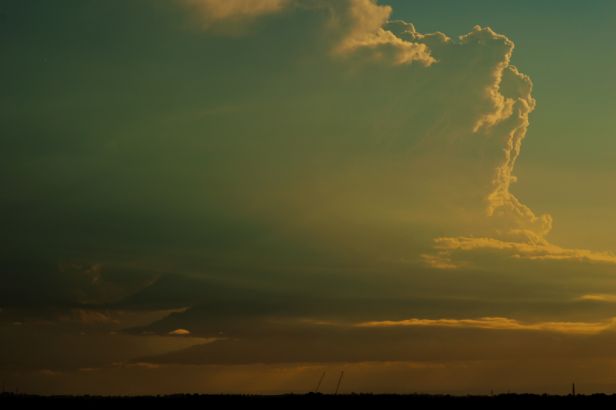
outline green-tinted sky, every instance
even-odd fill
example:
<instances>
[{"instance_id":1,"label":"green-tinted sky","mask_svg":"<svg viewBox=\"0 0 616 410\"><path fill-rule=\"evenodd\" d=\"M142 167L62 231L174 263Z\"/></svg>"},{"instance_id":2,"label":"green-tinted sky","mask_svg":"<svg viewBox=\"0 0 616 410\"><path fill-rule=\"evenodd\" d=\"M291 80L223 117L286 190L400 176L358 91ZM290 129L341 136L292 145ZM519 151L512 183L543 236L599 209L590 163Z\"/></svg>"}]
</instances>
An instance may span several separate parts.
<instances>
[{"instance_id":1,"label":"green-tinted sky","mask_svg":"<svg viewBox=\"0 0 616 410\"><path fill-rule=\"evenodd\" d=\"M39 393L301 392L313 388L324 370L330 375L345 369L347 391L486 393L499 390L566 392L573 377L583 392L615 390L616 249L613 180L616 175L614 152L616 45L613 40L616 6L613 1L520 1L226 0L28 0L0 2L0 218L2 228L0 254L0 375L8 386ZM322 389L333 389L333 377Z\"/></svg>"}]
</instances>

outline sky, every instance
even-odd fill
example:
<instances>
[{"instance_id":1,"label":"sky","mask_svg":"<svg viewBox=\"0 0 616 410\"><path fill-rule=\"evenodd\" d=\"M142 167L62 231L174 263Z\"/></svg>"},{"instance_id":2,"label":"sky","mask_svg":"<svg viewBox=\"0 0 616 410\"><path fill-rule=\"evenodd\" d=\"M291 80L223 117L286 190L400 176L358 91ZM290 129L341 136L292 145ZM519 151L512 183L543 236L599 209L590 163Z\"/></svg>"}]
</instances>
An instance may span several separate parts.
<instances>
[{"instance_id":1,"label":"sky","mask_svg":"<svg viewBox=\"0 0 616 410\"><path fill-rule=\"evenodd\" d=\"M321 392L333 392L340 371L345 371L341 392L486 394L492 391L567 393L573 381L579 393L616 392L616 222L614 181L616 110L616 45L613 41L616 5L612 0L578 1L328 0L5 0L0 3L0 223L0 378L5 389L44 394L297 393L312 391L325 372Z\"/></svg>"}]
</instances>

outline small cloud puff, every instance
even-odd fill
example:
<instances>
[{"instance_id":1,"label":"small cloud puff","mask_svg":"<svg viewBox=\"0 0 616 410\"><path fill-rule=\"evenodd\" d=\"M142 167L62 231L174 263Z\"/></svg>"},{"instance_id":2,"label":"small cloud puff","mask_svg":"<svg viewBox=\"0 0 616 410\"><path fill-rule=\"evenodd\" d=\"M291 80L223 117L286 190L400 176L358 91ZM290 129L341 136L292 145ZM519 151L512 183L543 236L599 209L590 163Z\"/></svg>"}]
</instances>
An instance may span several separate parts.
<instances>
[{"instance_id":1,"label":"small cloud puff","mask_svg":"<svg viewBox=\"0 0 616 410\"><path fill-rule=\"evenodd\" d=\"M181 328L178 328L168 333L169 335L178 336L187 336L191 334L191 333L189 330Z\"/></svg>"}]
</instances>

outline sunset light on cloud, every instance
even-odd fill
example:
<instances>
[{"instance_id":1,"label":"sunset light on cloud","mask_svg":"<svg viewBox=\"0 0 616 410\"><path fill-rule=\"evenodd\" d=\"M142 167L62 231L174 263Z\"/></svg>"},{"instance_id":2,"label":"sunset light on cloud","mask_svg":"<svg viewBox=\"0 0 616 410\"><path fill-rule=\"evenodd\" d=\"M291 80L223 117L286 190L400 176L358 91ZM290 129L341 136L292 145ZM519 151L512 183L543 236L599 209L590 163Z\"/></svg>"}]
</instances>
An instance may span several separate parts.
<instances>
[{"instance_id":1,"label":"sunset light on cloud","mask_svg":"<svg viewBox=\"0 0 616 410\"><path fill-rule=\"evenodd\" d=\"M616 390L616 310L616 195L609 187L616 175L614 152L616 46L612 40L616 4L608 0L498 3L488 1L316 0L27 1L9 0L0 5L2 104L0 126L2 245L0 253L0 378L29 391L44 394L160 394L180 392L286 393L309 390L324 372L346 372L346 391L473 393L494 389L557 393L575 377L590 391Z\"/></svg>"}]
</instances>

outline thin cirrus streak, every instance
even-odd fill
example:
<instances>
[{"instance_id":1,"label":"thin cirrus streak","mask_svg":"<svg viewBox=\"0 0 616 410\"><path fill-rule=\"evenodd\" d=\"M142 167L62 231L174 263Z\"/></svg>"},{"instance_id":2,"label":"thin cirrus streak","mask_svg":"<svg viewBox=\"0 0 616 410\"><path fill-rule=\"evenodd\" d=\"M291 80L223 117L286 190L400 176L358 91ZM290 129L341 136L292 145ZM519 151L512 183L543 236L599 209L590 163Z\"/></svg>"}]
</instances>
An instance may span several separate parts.
<instances>
[{"instance_id":1,"label":"thin cirrus streak","mask_svg":"<svg viewBox=\"0 0 616 410\"><path fill-rule=\"evenodd\" d=\"M616 303L616 295L608 294L586 294L577 298L576 300L581 301L603 302L606 303Z\"/></svg>"},{"instance_id":2,"label":"thin cirrus streak","mask_svg":"<svg viewBox=\"0 0 616 410\"><path fill-rule=\"evenodd\" d=\"M424 319L414 318L397 321L373 321L358 323L355 327L371 328L394 327L432 327L465 328L496 330L527 331L541 331L562 333L569 334L592 335L606 331L613 328L616 323L616 317L606 321L590 322L569 322L565 321L539 322L530 323L504 317L484 317L473 319Z\"/></svg>"}]
</instances>

